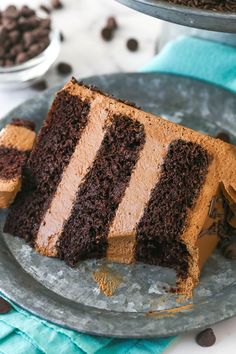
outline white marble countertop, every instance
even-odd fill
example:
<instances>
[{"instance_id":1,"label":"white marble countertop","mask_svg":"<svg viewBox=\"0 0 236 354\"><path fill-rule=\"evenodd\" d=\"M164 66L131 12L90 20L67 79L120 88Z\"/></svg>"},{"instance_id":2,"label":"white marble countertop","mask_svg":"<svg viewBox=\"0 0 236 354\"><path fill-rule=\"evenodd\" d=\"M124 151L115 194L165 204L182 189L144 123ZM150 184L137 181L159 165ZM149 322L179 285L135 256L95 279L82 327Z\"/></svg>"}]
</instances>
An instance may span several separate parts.
<instances>
[{"instance_id":1,"label":"white marble countertop","mask_svg":"<svg viewBox=\"0 0 236 354\"><path fill-rule=\"evenodd\" d=\"M154 54L158 36L160 32L161 22L152 18L128 9L112 0L64 0L66 5L63 11L58 10L53 13L53 19L57 27L61 29L66 39L62 45L62 49L58 61L65 61L70 63L73 67L73 76L80 78L99 74L126 71L135 71L148 61ZM213 326L217 338L217 342L213 347L207 348L202 348L197 345L194 340L196 332L185 335L179 337L175 343L171 345L165 354L181 354L185 353L198 354L202 353L213 354L236 354L235 336L236 322L236 317ZM2 117L14 107L29 98L37 95L38 93L29 88L26 89L6 91L0 90L0 117ZM109 42L105 42L101 40L100 31L104 24L106 19L109 15L115 15L119 23L119 30L113 41ZM126 40L132 36L138 39L140 46L139 52L134 53L129 52L126 48ZM53 67L49 72L46 77L50 87L62 80L56 73ZM34 6L44 1L32 0L19 0L15 3L29 3ZM4 6L5 3L12 3L13 1L1 0L0 6Z\"/></svg>"}]
</instances>

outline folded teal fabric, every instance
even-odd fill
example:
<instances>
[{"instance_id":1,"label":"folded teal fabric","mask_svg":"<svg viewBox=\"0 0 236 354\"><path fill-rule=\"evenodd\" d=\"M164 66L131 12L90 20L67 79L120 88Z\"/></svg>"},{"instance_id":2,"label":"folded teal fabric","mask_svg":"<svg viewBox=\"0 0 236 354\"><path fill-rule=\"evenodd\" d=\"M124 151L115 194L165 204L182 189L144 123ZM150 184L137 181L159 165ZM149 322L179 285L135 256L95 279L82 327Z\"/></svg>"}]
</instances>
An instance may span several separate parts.
<instances>
[{"instance_id":1,"label":"folded teal fabric","mask_svg":"<svg viewBox=\"0 0 236 354\"><path fill-rule=\"evenodd\" d=\"M8 300L8 299L0 294L3 297L12 304L12 310L8 313L4 314L0 314L0 354L76 354L137 354L161 354L169 345L174 339L174 337L159 339L141 340L143 339L117 339L94 336L83 334L63 328L43 320L22 309Z\"/></svg>"},{"instance_id":2,"label":"folded teal fabric","mask_svg":"<svg viewBox=\"0 0 236 354\"><path fill-rule=\"evenodd\" d=\"M174 339L173 337L169 338L144 340L122 339L105 338L81 334L74 331L68 330L45 321L23 310L15 304L12 304L13 308L9 313L0 315L0 354L75 354L117 354L161 354ZM225 88L236 91L236 48L214 42L188 37L183 37L167 45L161 53L140 70L144 72L162 72L188 76L198 79L207 81L213 84L219 85Z\"/></svg>"},{"instance_id":3,"label":"folded teal fabric","mask_svg":"<svg viewBox=\"0 0 236 354\"><path fill-rule=\"evenodd\" d=\"M169 42L158 56L154 57L149 63L141 68L141 72L155 72L175 74L186 76L205 81L236 92L236 47L225 45L218 42L205 40L195 37L181 37L173 42Z\"/></svg>"}]
</instances>

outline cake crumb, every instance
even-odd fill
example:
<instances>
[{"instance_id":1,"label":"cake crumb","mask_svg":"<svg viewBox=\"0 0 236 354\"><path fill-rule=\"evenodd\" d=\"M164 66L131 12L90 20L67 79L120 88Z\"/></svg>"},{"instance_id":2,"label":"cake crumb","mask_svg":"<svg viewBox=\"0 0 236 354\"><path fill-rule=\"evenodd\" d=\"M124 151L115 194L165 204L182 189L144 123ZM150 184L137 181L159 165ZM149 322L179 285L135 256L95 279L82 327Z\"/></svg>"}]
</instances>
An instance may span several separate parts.
<instances>
[{"instance_id":1,"label":"cake crumb","mask_svg":"<svg viewBox=\"0 0 236 354\"><path fill-rule=\"evenodd\" d=\"M94 281L98 284L99 287L101 292L105 295L109 297L113 295L119 286L122 281L121 277L118 273L107 266L106 265L102 265L97 271L93 272L93 277Z\"/></svg>"}]
</instances>

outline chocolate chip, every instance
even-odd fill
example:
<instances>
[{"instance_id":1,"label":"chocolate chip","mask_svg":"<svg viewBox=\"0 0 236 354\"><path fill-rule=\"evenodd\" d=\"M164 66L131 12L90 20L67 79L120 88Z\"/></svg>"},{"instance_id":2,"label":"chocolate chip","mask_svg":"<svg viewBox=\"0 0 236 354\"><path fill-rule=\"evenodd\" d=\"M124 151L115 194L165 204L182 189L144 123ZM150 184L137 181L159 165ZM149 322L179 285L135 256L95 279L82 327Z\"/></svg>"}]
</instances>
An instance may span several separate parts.
<instances>
[{"instance_id":1,"label":"chocolate chip","mask_svg":"<svg viewBox=\"0 0 236 354\"><path fill-rule=\"evenodd\" d=\"M30 17L35 15L35 11L27 6L25 4L24 7L23 5L19 11L20 16L22 16L26 18Z\"/></svg>"},{"instance_id":2,"label":"chocolate chip","mask_svg":"<svg viewBox=\"0 0 236 354\"><path fill-rule=\"evenodd\" d=\"M17 24L16 20L15 20L8 18L3 18L2 23L5 28L8 32L13 30L17 29Z\"/></svg>"},{"instance_id":3,"label":"chocolate chip","mask_svg":"<svg viewBox=\"0 0 236 354\"><path fill-rule=\"evenodd\" d=\"M10 59L6 59L4 62L4 66L6 67L10 67L14 65L14 61Z\"/></svg>"},{"instance_id":4,"label":"chocolate chip","mask_svg":"<svg viewBox=\"0 0 236 354\"><path fill-rule=\"evenodd\" d=\"M229 241L224 243L226 244L222 245L222 252L225 257L232 260L236 260L236 241L228 240Z\"/></svg>"},{"instance_id":5,"label":"chocolate chip","mask_svg":"<svg viewBox=\"0 0 236 354\"><path fill-rule=\"evenodd\" d=\"M128 49L133 52L137 51L138 49L138 41L136 39L132 38L128 39L126 44Z\"/></svg>"},{"instance_id":6,"label":"chocolate chip","mask_svg":"<svg viewBox=\"0 0 236 354\"><path fill-rule=\"evenodd\" d=\"M42 48L40 43L36 43L38 44L34 44L29 48L28 52L27 52L30 58L36 57L38 55L42 52Z\"/></svg>"},{"instance_id":7,"label":"chocolate chip","mask_svg":"<svg viewBox=\"0 0 236 354\"><path fill-rule=\"evenodd\" d=\"M2 15L4 15L2 16L8 18L13 19L17 19L20 15L18 11L17 10L16 6L12 5L9 5L5 10Z\"/></svg>"},{"instance_id":8,"label":"chocolate chip","mask_svg":"<svg viewBox=\"0 0 236 354\"><path fill-rule=\"evenodd\" d=\"M208 347L214 345L216 341L216 338L214 333L212 329L210 328L208 328L198 334L196 338L196 342L201 346L204 347Z\"/></svg>"},{"instance_id":9,"label":"chocolate chip","mask_svg":"<svg viewBox=\"0 0 236 354\"><path fill-rule=\"evenodd\" d=\"M113 37L113 32L110 28L106 27L104 27L101 31L101 35L104 40L107 41L111 41Z\"/></svg>"},{"instance_id":10,"label":"chocolate chip","mask_svg":"<svg viewBox=\"0 0 236 354\"><path fill-rule=\"evenodd\" d=\"M35 15L35 11L26 6L21 7L19 11L15 6L10 6L4 11L0 12L0 57L2 66L11 66L20 64L41 53L50 43L50 30L51 22L49 18L42 19Z\"/></svg>"},{"instance_id":11,"label":"chocolate chip","mask_svg":"<svg viewBox=\"0 0 236 354\"><path fill-rule=\"evenodd\" d=\"M8 32L6 28L2 25L0 27L0 43L3 43L6 39L8 35Z\"/></svg>"},{"instance_id":12,"label":"chocolate chip","mask_svg":"<svg viewBox=\"0 0 236 354\"><path fill-rule=\"evenodd\" d=\"M72 68L70 64L63 62L59 63L58 62L57 69L58 73L64 75L68 75L72 72Z\"/></svg>"},{"instance_id":13,"label":"chocolate chip","mask_svg":"<svg viewBox=\"0 0 236 354\"><path fill-rule=\"evenodd\" d=\"M31 31L29 31L24 33L23 34L23 40L25 48L29 47L30 46L34 43L34 38Z\"/></svg>"},{"instance_id":14,"label":"chocolate chip","mask_svg":"<svg viewBox=\"0 0 236 354\"><path fill-rule=\"evenodd\" d=\"M50 29L51 27L51 22L50 18L44 18L46 19L42 19L40 23L40 27L44 29Z\"/></svg>"},{"instance_id":15,"label":"chocolate chip","mask_svg":"<svg viewBox=\"0 0 236 354\"><path fill-rule=\"evenodd\" d=\"M23 44L17 44L10 49L10 53L13 57L24 51Z\"/></svg>"},{"instance_id":16,"label":"chocolate chip","mask_svg":"<svg viewBox=\"0 0 236 354\"><path fill-rule=\"evenodd\" d=\"M8 313L11 309L12 308L10 304L4 299L1 296L0 299L0 314L4 314Z\"/></svg>"},{"instance_id":17,"label":"chocolate chip","mask_svg":"<svg viewBox=\"0 0 236 354\"><path fill-rule=\"evenodd\" d=\"M63 42L64 42L65 38L63 33L61 31L60 34L60 41Z\"/></svg>"},{"instance_id":18,"label":"chocolate chip","mask_svg":"<svg viewBox=\"0 0 236 354\"><path fill-rule=\"evenodd\" d=\"M43 4L41 4L40 7L40 9L44 11L45 13L50 14L51 13L51 9L47 6Z\"/></svg>"},{"instance_id":19,"label":"chocolate chip","mask_svg":"<svg viewBox=\"0 0 236 354\"><path fill-rule=\"evenodd\" d=\"M230 140L230 136L227 132L223 131L221 132L220 132L214 137L228 143L230 143L231 139Z\"/></svg>"},{"instance_id":20,"label":"chocolate chip","mask_svg":"<svg viewBox=\"0 0 236 354\"><path fill-rule=\"evenodd\" d=\"M107 23L106 27L112 30L114 30L118 28L117 22L115 18L116 17L110 16L109 18L108 16Z\"/></svg>"},{"instance_id":21,"label":"chocolate chip","mask_svg":"<svg viewBox=\"0 0 236 354\"><path fill-rule=\"evenodd\" d=\"M51 0L52 7L55 9L59 9L63 8L63 3L59 0Z\"/></svg>"},{"instance_id":22,"label":"chocolate chip","mask_svg":"<svg viewBox=\"0 0 236 354\"><path fill-rule=\"evenodd\" d=\"M29 59L28 55L24 52L21 52L23 53L19 53L16 57L16 61L15 59L16 64L21 64L25 62Z\"/></svg>"},{"instance_id":23,"label":"chocolate chip","mask_svg":"<svg viewBox=\"0 0 236 354\"><path fill-rule=\"evenodd\" d=\"M35 82L32 86L33 89L37 91L42 91L46 89L47 89L48 86L46 80L42 80Z\"/></svg>"},{"instance_id":24,"label":"chocolate chip","mask_svg":"<svg viewBox=\"0 0 236 354\"><path fill-rule=\"evenodd\" d=\"M13 31L8 34L9 39L10 39L12 44L16 44L20 37L20 32L16 30Z\"/></svg>"}]
</instances>

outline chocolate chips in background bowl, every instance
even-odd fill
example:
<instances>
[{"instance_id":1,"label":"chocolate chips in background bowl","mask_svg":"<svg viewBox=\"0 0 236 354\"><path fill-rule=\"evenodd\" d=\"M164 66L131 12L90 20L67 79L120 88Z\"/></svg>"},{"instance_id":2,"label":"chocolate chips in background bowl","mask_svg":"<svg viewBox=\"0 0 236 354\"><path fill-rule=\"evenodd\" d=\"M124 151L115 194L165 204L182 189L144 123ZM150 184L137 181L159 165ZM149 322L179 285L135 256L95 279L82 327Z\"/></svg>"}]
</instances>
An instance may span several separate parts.
<instances>
[{"instance_id":1,"label":"chocolate chips in background bowl","mask_svg":"<svg viewBox=\"0 0 236 354\"><path fill-rule=\"evenodd\" d=\"M17 7L13 5L9 5L8 7L0 11L0 86L4 87L21 84L38 78L45 74L50 67L55 62L60 50L60 41L59 32L52 27L50 17L45 15L41 16L33 9L27 6Z\"/></svg>"},{"instance_id":2,"label":"chocolate chips in background bowl","mask_svg":"<svg viewBox=\"0 0 236 354\"><path fill-rule=\"evenodd\" d=\"M40 18L35 11L27 6L22 6L20 9L13 5L10 5L0 13L0 56L1 60L0 65L3 67L7 67L21 64L38 55L47 48L50 42L51 21L50 18Z\"/></svg>"}]
</instances>

